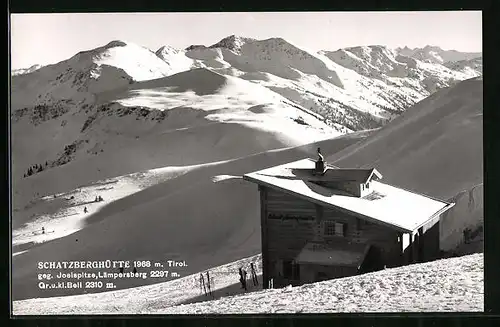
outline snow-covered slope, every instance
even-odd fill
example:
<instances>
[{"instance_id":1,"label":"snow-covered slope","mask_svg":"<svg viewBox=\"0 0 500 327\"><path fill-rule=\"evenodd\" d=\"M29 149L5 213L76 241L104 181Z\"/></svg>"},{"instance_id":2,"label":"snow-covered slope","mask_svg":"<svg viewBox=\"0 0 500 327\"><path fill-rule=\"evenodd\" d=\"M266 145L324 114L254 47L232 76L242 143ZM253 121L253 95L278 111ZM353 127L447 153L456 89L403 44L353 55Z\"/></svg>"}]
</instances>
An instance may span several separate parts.
<instances>
[{"instance_id":1,"label":"snow-covered slope","mask_svg":"<svg viewBox=\"0 0 500 327\"><path fill-rule=\"evenodd\" d=\"M482 141L483 113L483 83L481 79L476 78L464 81L453 87L439 91L419 103L359 144L347 148L329 157L328 160L342 167L376 167L384 176L384 181L408 189L455 202L456 206L447 212L441 224L441 246L443 250L452 251L462 241L464 228L476 228L483 223L483 145Z\"/></svg>"},{"instance_id":2,"label":"snow-covered slope","mask_svg":"<svg viewBox=\"0 0 500 327\"><path fill-rule=\"evenodd\" d=\"M360 145L353 146L328 158L330 162L347 167L368 167L375 166L384 176L384 181L432 195L439 198L450 198L459 192L470 188L483 181L483 154L482 139L483 109L483 81L476 79L470 79L436 93L415 105L378 131Z\"/></svg>"},{"instance_id":3,"label":"snow-covered slope","mask_svg":"<svg viewBox=\"0 0 500 327\"><path fill-rule=\"evenodd\" d=\"M194 167L165 168L166 177L155 177L159 181L140 187L133 187L117 199L113 188L105 194L108 187L90 184L91 192L80 188L63 196L76 195L73 200L55 206L45 217L52 217L56 214L69 222L71 210L79 213L83 222L73 234L32 248L14 257L13 266L17 273L13 280L14 297L18 299L48 295L28 286L34 275L32 262L39 260L61 260L80 257L97 259L110 257L154 260L175 253L190 259L190 270L185 273L193 273L208 268L215 263L222 264L258 252L260 244L258 213L258 195L254 186L235 178L222 178L217 176L240 176L244 173L313 155L317 145L321 146L324 154L331 155L327 160L340 166L359 167L375 166L382 172L385 181L408 189L448 200L482 182L482 79L463 81L456 86L440 91L418 104L366 139L350 135L298 148L267 152L235 160ZM456 209L446 217L441 227L441 239L445 250L453 250L461 239L463 228L480 225L482 217L482 192L472 190L473 195L456 197ZM45 200L33 202L26 208L19 207L19 225L13 226L23 244L21 231L40 230L42 225L52 229L50 220L35 220L30 214L40 215L40 210L47 207L52 193L48 186L57 175L78 178L70 164L54 172L48 171L27 179L23 189L49 196ZM96 194L103 192L103 197L117 200L99 209L100 203L95 209L88 204ZM98 212L85 215L81 212L84 205ZM211 232L195 234L191 226L197 226L197 230ZM162 245L161 239L169 239L168 247ZM192 206L199 201L203 201L204 207ZM134 286L133 282L119 287ZM165 219L165 207L169 211ZM18 251L26 250L19 245Z\"/></svg>"},{"instance_id":4,"label":"snow-covered slope","mask_svg":"<svg viewBox=\"0 0 500 327\"><path fill-rule=\"evenodd\" d=\"M47 182L55 188L45 185L55 192L68 191L85 182L127 174L149 169L175 165L190 165L230 159L281 147L298 145L336 136L340 134L326 125L318 115L259 85L204 69L200 68L158 79L137 82L93 95L93 104L76 110L67 104L44 106L13 111L13 167L14 185L22 178L31 165L48 162L44 174L63 165L71 165L71 168L57 169L58 178ZM37 178L31 175L28 179Z\"/></svg>"},{"instance_id":5,"label":"snow-covered slope","mask_svg":"<svg viewBox=\"0 0 500 327\"><path fill-rule=\"evenodd\" d=\"M44 66L37 64L34 65L28 68L15 69L11 71L11 76L14 76L26 74L33 72L39 69Z\"/></svg>"},{"instance_id":6,"label":"snow-covered slope","mask_svg":"<svg viewBox=\"0 0 500 327\"><path fill-rule=\"evenodd\" d=\"M295 104L323 115L329 124L340 132L345 132L377 127L420 100L439 89L481 74L479 68L465 69L461 66L454 70L453 66L424 62L403 54L409 51L387 49L383 46L357 47L316 53L303 49L280 38L261 40L239 37L232 35L209 47L198 45L179 50L166 45L155 52L128 42L114 41L103 47L80 53L68 60L13 79L13 109L29 107L34 104L45 105L76 105L91 104L96 93L124 86L132 82L164 77L194 68L207 68L222 74L244 79L261 85L283 96ZM453 52L457 54L454 58L468 58L472 55ZM15 96L18 89L24 96Z\"/></svg>"},{"instance_id":7,"label":"snow-covered slope","mask_svg":"<svg viewBox=\"0 0 500 327\"><path fill-rule=\"evenodd\" d=\"M447 67L453 70L457 71L461 71L470 74L475 74L482 75L482 57L477 57L479 58L475 58L467 60L451 61L444 64Z\"/></svg>"},{"instance_id":8,"label":"snow-covered slope","mask_svg":"<svg viewBox=\"0 0 500 327\"><path fill-rule=\"evenodd\" d=\"M405 99L409 96L419 100L441 88L453 85L458 81L478 76L480 73L473 71L453 70L440 64L443 62L428 62L422 59L404 55L388 48L384 46L367 46L342 49L334 52L323 52L328 58L345 67L354 70L361 75L380 81L389 86L395 85L401 87L397 90L392 90L392 94L386 90L382 90L379 96L386 98L395 97L397 102L399 98L399 104L396 102L388 109L397 109L401 110L416 102L409 102L410 99Z\"/></svg>"},{"instance_id":9,"label":"snow-covered slope","mask_svg":"<svg viewBox=\"0 0 500 327\"><path fill-rule=\"evenodd\" d=\"M423 48L417 48L411 49L407 47L401 48L397 48L396 51L401 55L414 58L415 59L432 63L436 63L441 64L451 62L474 59L482 56L482 53L478 52L461 52L454 50L444 50L437 46L432 46L428 45Z\"/></svg>"},{"instance_id":10,"label":"snow-covered slope","mask_svg":"<svg viewBox=\"0 0 500 327\"><path fill-rule=\"evenodd\" d=\"M113 291L106 293L17 301L13 303L14 314L34 315L67 314L231 314L254 313L323 313L346 312L429 312L484 311L484 286L483 277L484 263L482 254L472 255L380 271L363 275L280 289L260 290L249 281L250 288L245 295L238 284L238 267L249 270L249 263L253 261L260 276L261 261L259 256L243 259L227 265L210 269L215 300L210 301L211 297L202 295L198 279L199 275L193 275L167 282L125 290Z\"/></svg>"},{"instance_id":11,"label":"snow-covered slope","mask_svg":"<svg viewBox=\"0 0 500 327\"><path fill-rule=\"evenodd\" d=\"M261 291L233 297L223 298L219 300L164 308L155 310L149 313L174 314L224 314L247 313L315 313L358 312L480 312L484 311L484 279L483 275L484 265L482 253L473 255L390 269L363 275L309 284L297 287L288 287L281 289Z\"/></svg>"},{"instance_id":12,"label":"snow-covered slope","mask_svg":"<svg viewBox=\"0 0 500 327\"><path fill-rule=\"evenodd\" d=\"M170 67L169 75L178 73L184 71L188 70L195 67L195 61L185 56L184 51L174 48L170 46L164 46L156 51L156 55L166 63Z\"/></svg>"},{"instance_id":13,"label":"snow-covered slope","mask_svg":"<svg viewBox=\"0 0 500 327\"><path fill-rule=\"evenodd\" d=\"M206 67L224 74L246 79L269 88L294 102L323 115L331 125L340 131L349 131L377 127L381 126L384 122L438 89L452 85L458 81L480 75L479 70L453 70L440 64L429 64L398 53L383 46L359 47L315 53L299 47L279 38L260 40L239 37L232 35L209 47L201 45L191 46L184 50L185 56L195 61L194 67Z\"/></svg>"},{"instance_id":14,"label":"snow-covered slope","mask_svg":"<svg viewBox=\"0 0 500 327\"><path fill-rule=\"evenodd\" d=\"M218 180L213 177L224 175L241 176L247 172L313 155L318 145L328 153L333 153L366 137L366 132L323 141L315 144L265 152L232 160L188 167L171 167L91 182L83 183L84 177L71 163L54 170L48 170L23 180L13 191L18 191L19 204L13 218L14 252L25 251L13 257L13 299L19 299L74 294L78 294L80 290L57 290L49 293L32 286L36 279L36 266L32 262L91 258L95 260L114 258L118 260L158 260L169 257L184 258L189 266L184 270L184 274L190 274L260 252L260 223L258 219L258 193L255 186L237 178ZM144 281L124 280L117 283L118 289L159 282L153 278ZM109 163L101 161L99 166L108 173L120 169L120 162ZM83 185L65 192L58 192L54 200L54 188L68 189L67 185L73 185L75 179ZM247 135L242 135L246 138L238 140L242 147L253 140ZM104 198L104 202L94 204L94 197L99 194ZM128 160L142 160L130 153ZM39 236L42 227L51 232ZM83 209L86 205L90 212L85 214ZM229 131L231 137L237 134ZM195 144L188 144L192 150ZM127 164L125 156L122 164ZM188 155L186 151L179 156ZM256 133L254 137L263 137Z\"/></svg>"}]
</instances>

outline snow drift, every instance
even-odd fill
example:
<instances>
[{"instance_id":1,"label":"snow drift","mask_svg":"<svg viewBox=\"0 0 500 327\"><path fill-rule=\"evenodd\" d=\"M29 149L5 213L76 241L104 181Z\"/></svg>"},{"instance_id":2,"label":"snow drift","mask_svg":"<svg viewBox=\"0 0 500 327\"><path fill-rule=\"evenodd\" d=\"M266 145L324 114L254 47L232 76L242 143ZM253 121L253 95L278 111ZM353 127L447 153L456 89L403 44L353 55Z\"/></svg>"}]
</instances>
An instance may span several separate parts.
<instances>
[{"instance_id":1,"label":"snow drift","mask_svg":"<svg viewBox=\"0 0 500 327\"><path fill-rule=\"evenodd\" d=\"M113 291L102 294L92 294L44 299L33 299L13 302L14 314L33 315L55 314L54 309L59 314L177 314L307 313L370 312L429 312L484 311L483 254L472 255L380 271L363 275L280 289L260 291L251 284L249 293L237 295L242 292L235 280L239 267L248 268L251 261L260 270L260 256L246 258L230 264L210 269L210 273L214 280L216 297L224 296L212 302L208 297L201 296L197 279L198 275L192 275L172 281L125 290Z\"/></svg>"},{"instance_id":2,"label":"snow drift","mask_svg":"<svg viewBox=\"0 0 500 327\"><path fill-rule=\"evenodd\" d=\"M358 276L332 280L295 287L286 287L282 289L268 290L199 303L168 307L149 311L146 313L165 314L211 314L314 313L383 312L484 312L484 279L483 274L484 266L482 253L473 255L390 269Z\"/></svg>"}]
</instances>

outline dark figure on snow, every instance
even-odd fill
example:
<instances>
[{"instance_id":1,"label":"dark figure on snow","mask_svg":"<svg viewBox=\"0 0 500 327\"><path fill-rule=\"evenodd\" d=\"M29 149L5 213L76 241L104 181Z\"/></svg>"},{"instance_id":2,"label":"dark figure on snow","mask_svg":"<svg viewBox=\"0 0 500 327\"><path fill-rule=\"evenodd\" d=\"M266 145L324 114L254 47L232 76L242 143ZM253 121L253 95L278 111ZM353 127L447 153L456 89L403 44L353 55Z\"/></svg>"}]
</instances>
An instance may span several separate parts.
<instances>
[{"instance_id":1,"label":"dark figure on snow","mask_svg":"<svg viewBox=\"0 0 500 327\"><path fill-rule=\"evenodd\" d=\"M203 274L201 272L200 275L200 285L201 293L202 291L205 295L205 296L207 295L207 291L205 283Z\"/></svg>"},{"instance_id":2,"label":"dark figure on snow","mask_svg":"<svg viewBox=\"0 0 500 327\"><path fill-rule=\"evenodd\" d=\"M212 295L211 282L210 275L209 277L209 273L207 270L207 284L208 292L211 296Z\"/></svg>"},{"instance_id":3,"label":"dark figure on snow","mask_svg":"<svg viewBox=\"0 0 500 327\"><path fill-rule=\"evenodd\" d=\"M246 270L243 269L243 274L244 284L244 288L246 292L247 289L247 274Z\"/></svg>"},{"instance_id":4,"label":"dark figure on snow","mask_svg":"<svg viewBox=\"0 0 500 327\"><path fill-rule=\"evenodd\" d=\"M254 263L251 263L251 271L252 279L254 286L257 286L258 284L258 280L254 265Z\"/></svg>"},{"instance_id":5,"label":"dark figure on snow","mask_svg":"<svg viewBox=\"0 0 500 327\"><path fill-rule=\"evenodd\" d=\"M42 234L45 234L45 229L46 228L42 227Z\"/></svg>"},{"instance_id":6,"label":"dark figure on snow","mask_svg":"<svg viewBox=\"0 0 500 327\"><path fill-rule=\"evenodd\" d=\"M99 194L98 199L99 203L101 201L103 201L103 199Z\"/></svg>"},{"instance_id":7,"label":"dark figure on snow","mask_svg":"<svg viewBox=\"0 0 500 327\"><path fill-rule=\"evenodd\" d=\"M84 213L87 213L88 212L87 207L84 207Z\"/></svg>"},{"instance_id":8,"label":"dark figure on snow","mask_svg":"<svg viewBox=\"0 0 500 327\"><path fill-rule=\"evenodd\" d=\"M240 280L240 284L241 282L242 288L246 291L247 291L246 278L246 271L241 268L239 268Z\"/></svg>"}]
</instances>

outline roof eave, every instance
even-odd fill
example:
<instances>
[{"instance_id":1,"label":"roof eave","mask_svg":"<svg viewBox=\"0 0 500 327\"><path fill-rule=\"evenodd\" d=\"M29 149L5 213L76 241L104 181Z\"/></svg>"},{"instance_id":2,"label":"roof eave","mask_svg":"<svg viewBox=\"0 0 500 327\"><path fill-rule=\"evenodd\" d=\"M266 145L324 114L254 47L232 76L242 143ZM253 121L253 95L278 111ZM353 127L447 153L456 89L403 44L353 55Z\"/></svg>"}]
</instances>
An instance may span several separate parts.
<instances>
[{"instance_id":1,"label":"roof eave","mask_svg":"<svg viewBox=\"0 0 500 327\"><path fill-rule=\"evenodd\" d=\"M405 228L401 226L385 222L372 217L368 216L362 214L342 207L336 206L326 202L306 196L300 193L292 191L258 179L252 177L244 174L243 179L254 183L282 191L293 196L295 196L305 200L311 202L324 206L336 209L343 212L359 217L373 223L379 224L390 228L395 230L399 232L408 233L414 232L413 230Z\"/></svg>"},{"instance_id":2,"label":"roof eave","mask_svg":"<svg viewBox=\"0 0 500 327\"><path fill-rule=\"evenodd\" d=\"M377 168L372 168L370 175L367 178L367 179L363 182L366 183L370 182L373 178L374 174L376 176L378 180L382 179L382 174L375 169Z\"/></svg>"},{"instance_id":3,"label":"roof eave","mask_svg":"<svg viewBox=\"0 0 500 327\"><path fill-rule=\"evenodd\" d=\"M375 174L375 175L379 180L383 178L383 175L375 168L373 168L373 174Z\"/></svg>"},{"instance_id":4,"label":"roof eave","mask_svg":"<svg viewBox=\"0 0 500 327\"><path fill-rule=\"evenodd\" d=\"M446 205L431 216L431 217L421 224L420 224L415 228L414 228L412 232L414 232L423 226L437 217L441 215L450 209L455 206L455 203L447 203Z\"/></svg>"}]
</instances>

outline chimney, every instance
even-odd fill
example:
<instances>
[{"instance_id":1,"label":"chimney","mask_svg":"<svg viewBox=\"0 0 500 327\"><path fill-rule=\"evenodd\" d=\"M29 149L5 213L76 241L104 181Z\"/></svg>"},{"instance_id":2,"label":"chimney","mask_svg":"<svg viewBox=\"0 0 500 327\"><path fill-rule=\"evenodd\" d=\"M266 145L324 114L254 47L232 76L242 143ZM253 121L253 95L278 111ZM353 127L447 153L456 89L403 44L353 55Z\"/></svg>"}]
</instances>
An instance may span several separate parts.
<instances>
[{"instance_id":1,"label":"chimney","mask_svg":"<svg viewBox=\"0 0 500 327\"><path fill-rule=\"evenodd\" d=\"M315 174L324 174L325 169L325 165L324 158L319 147L317 148L318 158L318 159L315 164Z\"/></svg>"}]
</instances>

